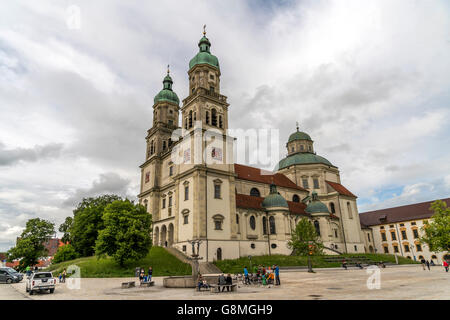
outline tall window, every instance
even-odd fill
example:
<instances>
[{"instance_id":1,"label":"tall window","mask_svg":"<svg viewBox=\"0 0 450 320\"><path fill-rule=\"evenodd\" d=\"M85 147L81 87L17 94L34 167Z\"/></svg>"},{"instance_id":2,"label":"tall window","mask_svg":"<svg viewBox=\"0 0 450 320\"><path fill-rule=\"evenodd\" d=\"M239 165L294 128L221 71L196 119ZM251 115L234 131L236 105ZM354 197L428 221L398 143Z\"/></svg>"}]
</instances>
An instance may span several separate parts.
<instances>
[{"instance_id":1,"label":"tall window","mask_svg":"<svg viewBox=\"0 0 450 320\"><path fill-rule=\"evenodd\" d=\"M173 174L173 166L170 166L169 169L169 176L172 176Z\"/></svg>"},{"instance_id":2,"label":"tall window","mask_svg":"<svg viewBox=\"0 0 450 320\"><path fill-rule=\"evenodd\" d=\"M270 234L276 234L275 218L272 216L270 217L269 218Z\"/></svg>"},{"instance_id":3,"label":"tall window","mask_svg":"<svg viewBox=\"0 0 450 320\"><path fill-rule=\"evenodd\" d=\"M223 126L222 116L220 114L219 116L219 128L222 128Z\"/></svg>"},{"instance_id":4,"label":"tall window","mask_svg":"<svg viewBox=\"0 0 450 320\"><path fill-rule=\"evenodd\" d=\"M382 234L381 232L382 241L387 241L386 236L387 235L383 232Z\"/></svg>"},{"instance_id":5,"label":"tall window","mask_svg":"<svg viewBox=\"0 0 450 320\"><path fill-rule=\"evenodd\" d=\"M413 229L414 238L419 238L418 230L417 229Z\"/></svg>"},{"instance_id":6,"label":"tall window","mask_svg":"<svg viewBox=\"0 0 450 320\"><path fill-rule=\"evenodd\" d=\"M294 202L298 202L296 203L300 202L300 199L298 195L296 194L294 194L292 200Z\"/></svg>"},{"instance_id":7,"label":"tall window","mask_svg":"<svg viewBox=\"0 0 450 320\"><path fill-rule=\"evenodd\" d=\"M321 236L320 235L320 226L319 221L315 220L317 221L314 221L314 225L317 235Z\"/></svg>"},{"instance_id":8,"label":"tall window","mask_svg":"<svg viewBox=\"0 0 450 320\"><path fill-rule=\"evenodd\" d=\"M236 223L239 224L239 216L240 215L236 214Z\"/></svg>"},{"instance_id":9,"label":"tall window","mask_svg":"<svg viewBox=\"0 0 450 320\"><path fill-rule=\"evenodd\" d=\"M214 198L219 199L221 198L221 185L219 184L215 184L214 187Z\"/></svg>"},{"instance_id":10,"label":"tall window","mask_svg":"<svg viewBox=\"0 0 450 320\"><path fill-rule=\"evenodd\" d=\"M185 199L184 199L185 201L189 199L189 186L185 186L185 190L184 188L185 194Z\"/></svg>"},{"instance_id":11,"label":"tall window","mask_svg":"<svg viewBox=\"0 0 450 320\"><path fill-rule=\"evenodd\" d=\"M193 114L191 109L189 112L189 126L187 127L192 128L193 124L192 126L193 120Z\"/></svg>"},{"instance_id":12,"label":"tall window","mask_svg":"<svg viewBox=\"0 0 450 320\"><path fill-rule=\"evenodd\" d=\"M250 191L250 195L256 197L260 197L260 193L258 189L256 188L252 188Z\"/></svg>"},{"instance_id":13,"label":"tall window","mask_svg":"<svg viewBox=\"0 0 450 320\"><path fill-rule=\"evenodd\" d=\"M391 235L392 241L395 241L396 239L396 235L394 231L391 231Z\"/></svg>"},{"instance_id":14,"label":"tall window","mask_svg":"<svg viewBox=\"0 0 450 320\"><path fill-rule=\"evenodd\" d=\"M300 150L303 151L304 151L304 145L300 145Z\"/></svg>"},{"instance_id":15,"label":"tall window","mask_svg":"<svg viewBox=\"0 0 450 320\"><path fill-rule=\"evenodd\" d=\"M252 215L249 220L249 223L252 230L255 230L256 228L256 221L254 216Z\"/></svg>"},{"instance_id":16,"label":"tall window","mask_svg":"<svg viewBox=\"0 0 450 320\"><path fill-rule=\"evenodd\" d=\"M330 205L330 210L332 214L336 213L335 208L335 206L333 202L331 202Z\"/></svg>"},{"instance_id":17,"label":"tall window","mask_svg":"<svg viewBox=\"0 0 450 320\"><path fill-rule=\"evenodd\" d=\"M367 234L368 238L369 243L371 241L370 238L370 234Z\"/></svg>"},{"instance_id":18,"label":"tall window","mask_svg":"<svg viewBox=\"0 0 450 320\"><path fill-rule=\"evenodd\" d=\"M206 111L206 124L208 124L209 126L210 121L209 117L209 113L210 112Z\"/></svg>"},{"instance_id":19,"label":"tall window","mask_svg":"<svg viewBox=\"0 0 450 320\"><path fill-rule=\"evenodd\" d=\"M166 141L163 141L163 152L166 148Z\"/></svg>"},{"instance_id":20,"label":"tall window","mask_svg":"<svg viewBox=\"0 0 450 320\"><path fill-rule=\"evenodd\" d=\"M148 208L148 200L144 200L144 205L146 212Z\"/></svg>"},{"instance_id":21,"label":"tall window","mask_svg":"<svg viewBox=\"0 0 450 320\"><path fill-rule=\"evenodd\" d=\"M266 217L264 217L262 218L263 230L263 234L266 235L267 233L267 221Z\"/></svg>"},{"instance_id":22,"label":"tall window","mask_svg":"<svg viewBox=\"0 0 450 320\"><path fill-rule=\"evenodd\" d=\"M172 196L169 196L168 207L172 207Z\"/></svg>"},{"instance_id":23,"label":"tall window","mask_svg":"<svg viewBox=\"0 0 450 320\"><path fill-rule=\"evenodd\" d=\"M408 244L405 244L404 246L405 252L410 252L410 249Z\"/></svg>"},{"instance_id":24,"label":"tall window","mask_svg":"<svg viewBox=\"0 0 450 320\"><path fill-rule=\"evenodd\" d=\"M163 210L166 206L166 199L164 199L166 198L162 199L162 208Z\"/></svg>"},{"instance_id":25,"label":"tall window","mask_svg":"<svg viewBox=\"0 0 450 320\"><path fill-rule=\"evenodd\" d=\"M188 214L184 215L183 219L184 218L183 224L188 224L188 215L186 215Z\"/></svg>"},{"instance_id":26,"label":"tall window","mask_svg":"<svg viewBox=\"0 0 450 320\"><path fill-rule=\"evenodd\" d=\"M421 244L416 244L416 250L420 252L422 251L422 249Z\"/></svg>"},{"instance_id":27,"label":"tall window","mask_svg":"<svg viewBox=\"0 0 450 320\"><path fill-rule=\"evenodd\" d=\"M308 179L307 178L303 178L302 180L303 188L308 189L309 187L308 183Z\"/></svg>"},{"instance_id":28,"label":"tall window","mask_svg":"<svg viewBox=\"0 0 450 320\"><path fill-rule=\"evenodd\" d=\"M350 202L347 202L347 207L348 215L349 219L352 219L353 218L352 214L352 211Z\"/></svg>"},{"instance_id":29,"label":"tall window","mask_svg":"<svg viewBox=\"0 0 450 320\"><path fill-rule=\"evenodd\" d=\"M212 108L211 113L212 126L217 126L217 114L215 109L213 109Z\"/></svg>"},{"instance_id":30,"label":"tall window","mask_svg":"<svg viewBox=\"0 0 450 320\"><path fill-rule=\"evenodd\" d=\"M407 240L407 235L405 230L403 230L401 231L402 237L403 240Z\"/></svg>"},{"instance_id":31,"label":"tall window","mask_svg":"<svg viewBox=\"0 0 450 320\"><path fill-rule=\"evenodd\" d=\"M393 246L394 250L395 253L399 253L399 249L397 245L395 245Z\"/></svg>"},{"instance_id":32,"label":"tall window","mask_svg":"<svg viewBox=\"0 0 450 320\"><path fill-rule=\"evenodd\" d=\"M317 178L314 178L313 181L314 185L314 189L319 189L319 182Z\"/></svg>"},{"instance_id":33,"label":"tall window","mask_svg":"<svg viewBox=\"0 0 450 320\"><path fill-rule=\"evenodd\" d=\"M389 249L386 245L384 248L384 253L388 254L389 253Z\"/></svg>"}]
</instances>

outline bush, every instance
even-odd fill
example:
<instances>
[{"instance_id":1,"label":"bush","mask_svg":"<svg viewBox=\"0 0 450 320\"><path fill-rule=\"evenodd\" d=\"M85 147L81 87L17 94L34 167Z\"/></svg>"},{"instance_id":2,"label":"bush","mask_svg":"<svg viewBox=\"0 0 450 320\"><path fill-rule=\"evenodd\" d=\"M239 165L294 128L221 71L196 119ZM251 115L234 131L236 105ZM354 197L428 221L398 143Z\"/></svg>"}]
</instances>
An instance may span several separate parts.
<instances>
[{"instance_id":1,"label":"bush","mask_svg":"<svg viewBox=\"0 0 450 320\"><path fill-rule=\"evenodd\" d=\"M58 249L55 255L54 255L52 263L58 263L75 259L79 257L78 253L76 252L74 247L70 244L66 244L58 248Z\"/></svg>"}]
</instances>

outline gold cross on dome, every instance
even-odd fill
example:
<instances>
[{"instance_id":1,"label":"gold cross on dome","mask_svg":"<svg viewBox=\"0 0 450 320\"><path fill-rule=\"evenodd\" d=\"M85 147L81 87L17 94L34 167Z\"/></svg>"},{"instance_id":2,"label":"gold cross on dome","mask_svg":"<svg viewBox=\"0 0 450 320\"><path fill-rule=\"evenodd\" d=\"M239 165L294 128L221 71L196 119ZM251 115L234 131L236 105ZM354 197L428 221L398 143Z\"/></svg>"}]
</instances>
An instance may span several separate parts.
<instances>
[{"instance_id":1,"label":"gold cross on dome","mask_svg":"<svg viewBox=\"0 0 450 320\"><path fill-rule=\"evenodd\" d=\"M170 72L170 66L168 63L167 68L167 74L171 73Z\"/></svg>"},{"instance_id":2,"label":"gold cross on dome","mask_svg":"<svg viewBox=\"0 0 450 320\"><path fill-rule=\"evenodd\" d=\"M206 33L206 23L203 27L203 34L205 37Z\"/></svg>"},{"instance_id":3,"label":"gold cross on dome","mask_svg":"<svg viewBox=\"0 0 450 320\"><path fill-rule=\"evenodd\" d=\"M296 125L297 131L299 131L299 123L297 120Z\"/></svg>"}]
</instances>

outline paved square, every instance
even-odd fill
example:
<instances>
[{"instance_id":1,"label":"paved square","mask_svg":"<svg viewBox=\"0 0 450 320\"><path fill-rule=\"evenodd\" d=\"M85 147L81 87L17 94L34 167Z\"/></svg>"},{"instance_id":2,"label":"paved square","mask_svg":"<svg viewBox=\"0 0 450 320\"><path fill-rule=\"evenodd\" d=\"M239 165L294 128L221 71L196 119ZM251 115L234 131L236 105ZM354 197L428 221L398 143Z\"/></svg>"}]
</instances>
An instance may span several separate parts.
<instances>
[{"instance_id":1,"label":"paved square","mask_svg":"<svg viewBox=\"0 0 450 320\"><path fill-rule=\"evenodd\" d=\"M257 287L240 285L236 293L225 293L216 294L208 292L196 292L192 289L171 289L162 287L163 277L155 277L155 287L143 288L120 289L121 283L127 281L135 281L135 278L111 278L81 279L81 290L69 290L67 284L58 284L54 294L43 293L30 296L25 293L25 282L11 285L0 285L0 299L32 299L36 300L59 299L85 299L89 300L112 299L158 300L163 299L197 300L206 299L254 299L258 300L273 299L289 300L328 299L361 299L365 300L400 299L417 299L421 300L450 299L450 273L446 273L442 267L438 266L432 267L430 271L424 271L420 265L408 265L406 266L390 266L381 270L381 289L367 289L367 280L370 275L365 270L353 269L346 270L340 269L316 269L316 274L310 274L305 271L286 271L281 273L281 287ZM12 290L9 295L8 290Z\"/></svg>"}]
</instances>

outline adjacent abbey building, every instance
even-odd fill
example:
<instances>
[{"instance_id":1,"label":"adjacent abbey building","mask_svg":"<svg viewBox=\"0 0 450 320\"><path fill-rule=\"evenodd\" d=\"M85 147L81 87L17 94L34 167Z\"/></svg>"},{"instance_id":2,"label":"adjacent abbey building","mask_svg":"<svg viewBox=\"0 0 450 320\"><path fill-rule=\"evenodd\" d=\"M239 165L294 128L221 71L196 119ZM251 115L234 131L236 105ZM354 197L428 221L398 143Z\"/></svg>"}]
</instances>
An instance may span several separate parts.
<instances>
[{"instance_id":1,"label":"adjacent abbey building","mask_svg":"<svg viewBox=\"0 0 450 320\"><path fill-rule=\"evenodd\" d=\"M313 141L309 135L298 130L290 135L287 144L287 157L280 161L274 173L264 174L260 169L234 163L229 161L233 148L233 139L227 136L229 106L226 96L222 95L220 85L221 72L218 59L210 51L211 44L205 34L198 43L199 51L189 64L189 95L181 102L172 88L173 81L168 72L163 82L163 89L154 97L153 114L153 126L148 130L145 162L141 166L141 186L139 200L153 216L153 245L170 246L191 255L189 240L201 239L200 254L204 261L238 258L242 256L270 254L292 254L287 245L291 231L302 217L309 218L322 238L328 254L366 252L355 196L341 184L338 168L324 158L315 154ZM222 139L207 141L194 138L213 128ZM173 139L173 132L183 129L180 139ZM206 159L195 160L199 153L206 155ZM174 161L173 154L179 154L181 161ZM196 124L201 124L200 130Z\"/></svg>"}]
</instances>

